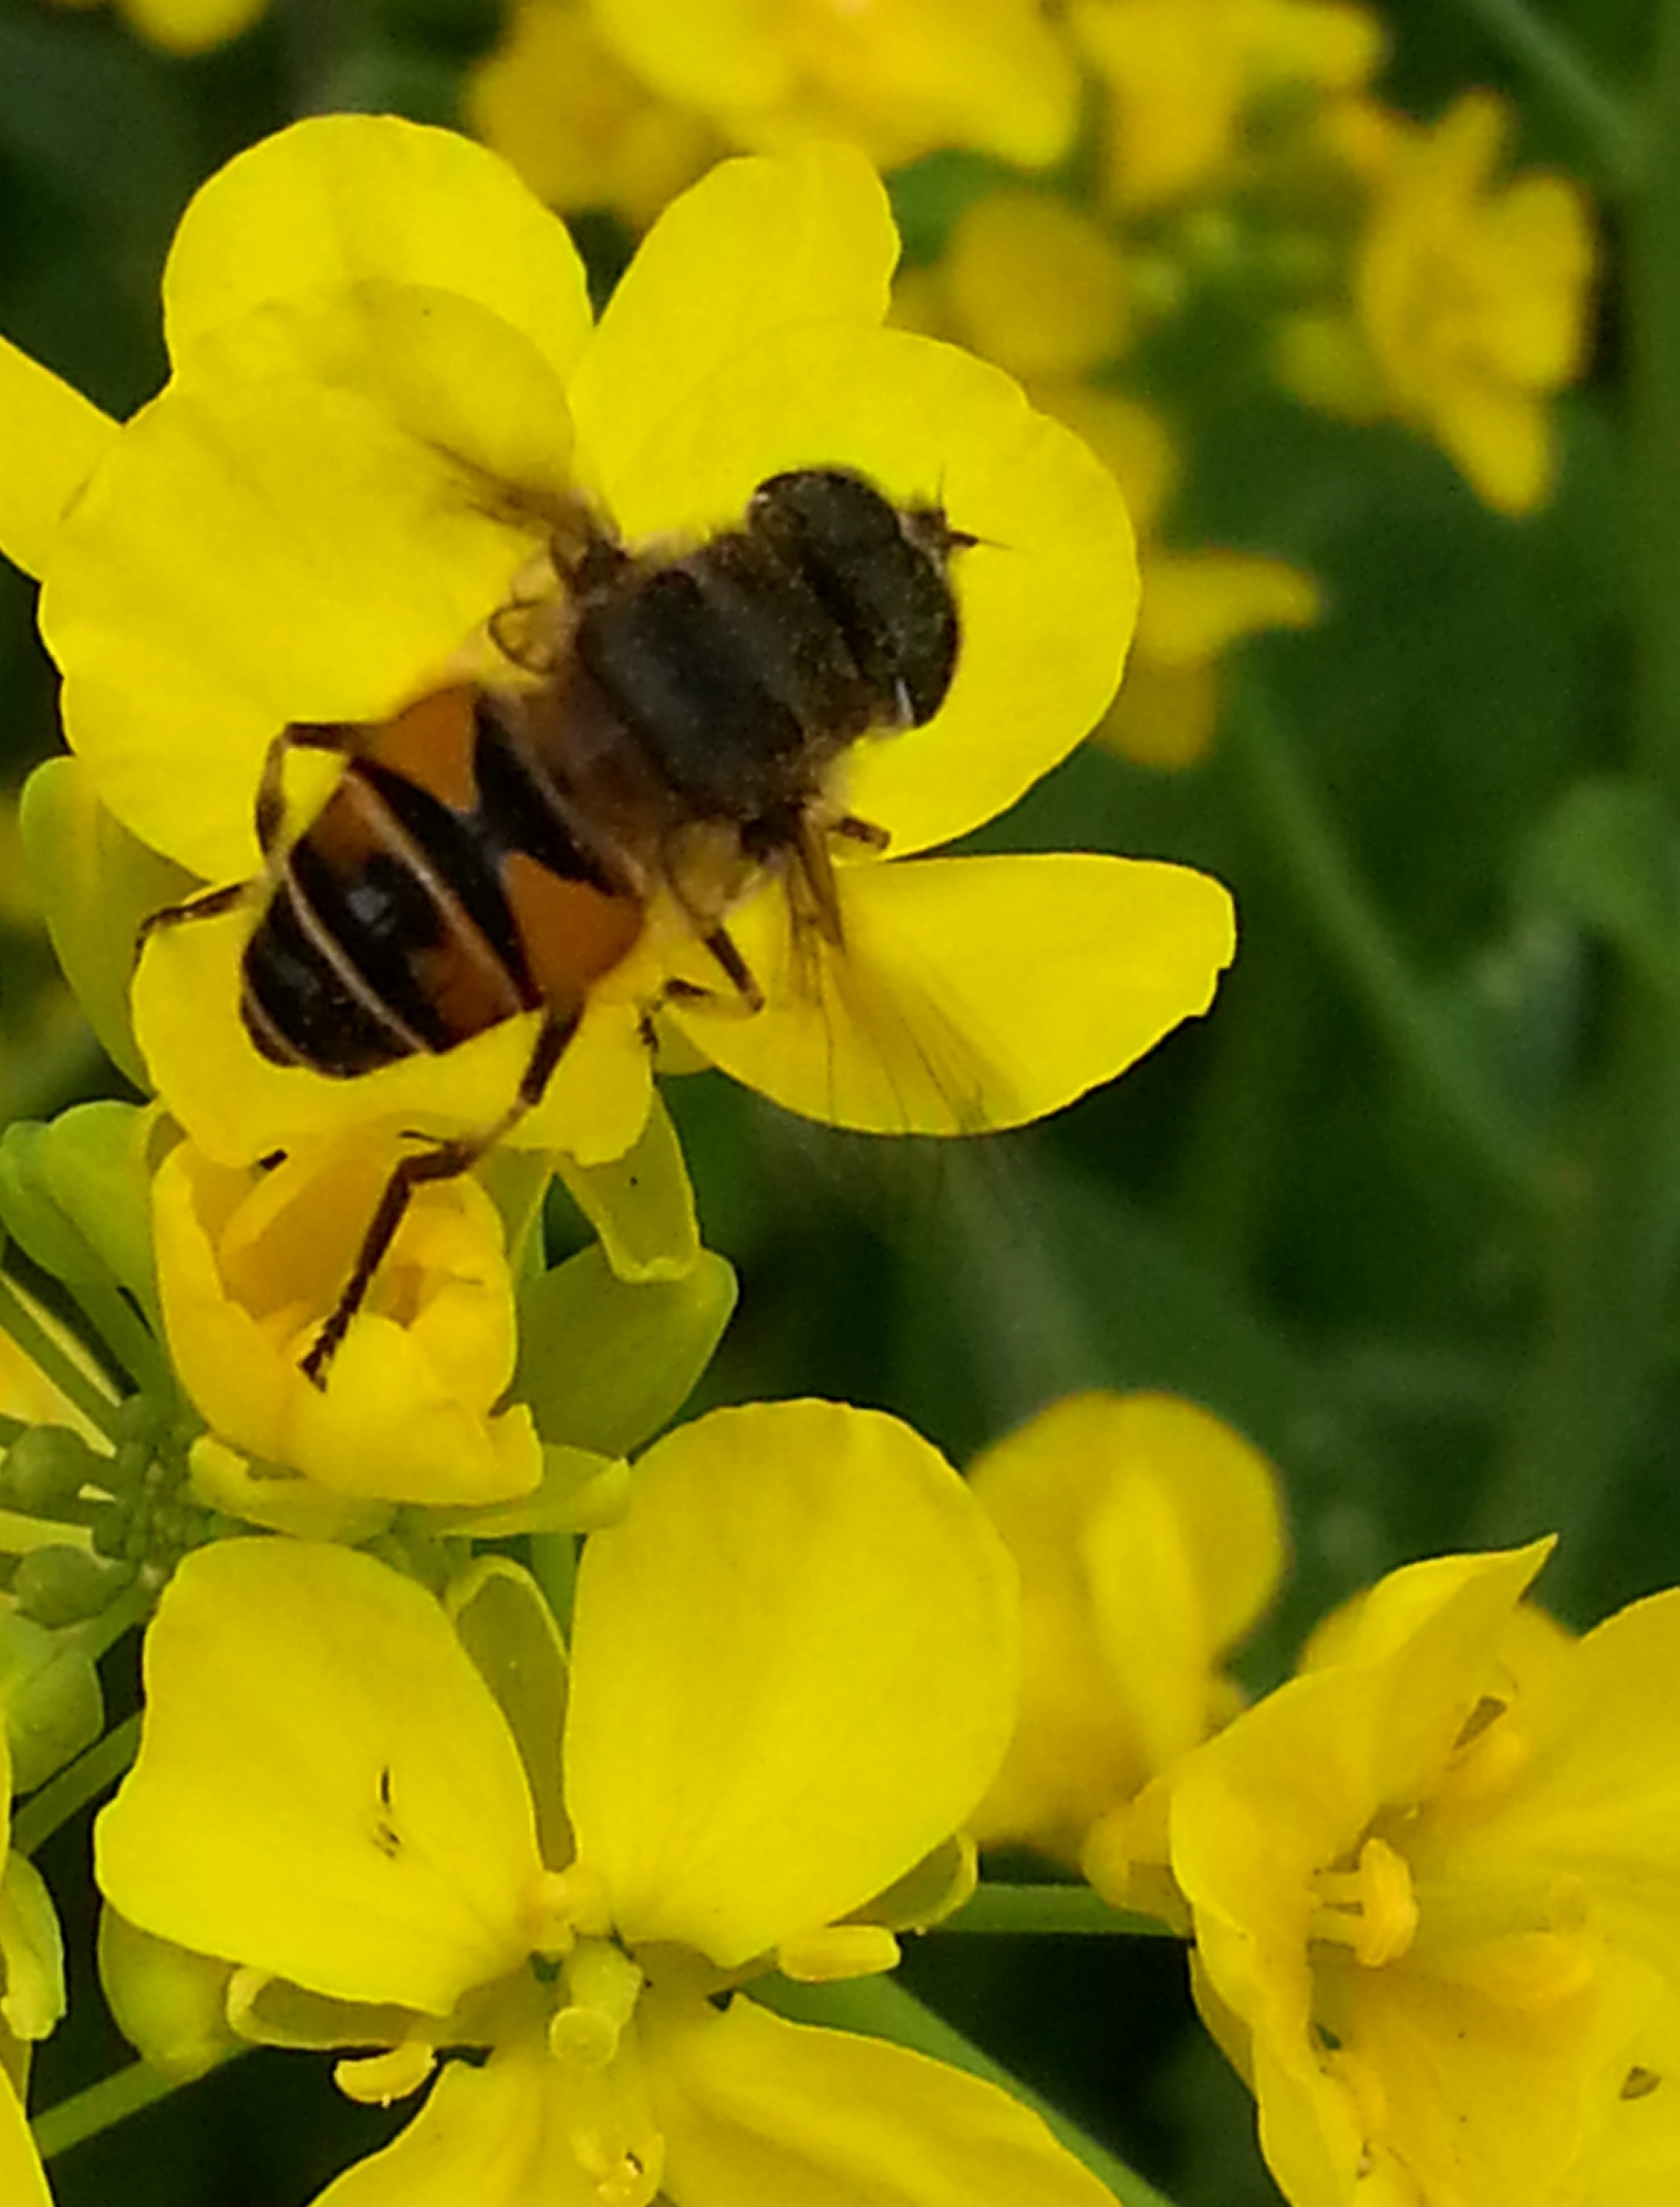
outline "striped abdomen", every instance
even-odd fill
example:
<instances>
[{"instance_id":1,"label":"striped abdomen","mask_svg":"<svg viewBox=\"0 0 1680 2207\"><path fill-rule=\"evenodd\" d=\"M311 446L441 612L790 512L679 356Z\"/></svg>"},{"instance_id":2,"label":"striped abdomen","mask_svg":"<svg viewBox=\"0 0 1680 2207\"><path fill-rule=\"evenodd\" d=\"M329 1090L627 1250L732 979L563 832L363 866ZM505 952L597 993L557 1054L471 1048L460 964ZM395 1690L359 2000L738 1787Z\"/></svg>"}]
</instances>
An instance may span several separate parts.
<instances>
[{"instance_id":1,"label":"striped abdomen","mask_svg":"<svg viewBox=\"0 0 1680 2207\"><path fill-rule=\"evenodd\" d=\"M433 694L380 728L362 732L327 804L279 863L269 902L245 951L242 1014L257 1047L272 1060L350 1078L417 1052L440 1052L511 1016L545 1003L564 1020L578 1014L590 984L628 949L641 925L640 904L615 888L521 774L487 695L464 687Z\"/></svg>"}]
</instances>

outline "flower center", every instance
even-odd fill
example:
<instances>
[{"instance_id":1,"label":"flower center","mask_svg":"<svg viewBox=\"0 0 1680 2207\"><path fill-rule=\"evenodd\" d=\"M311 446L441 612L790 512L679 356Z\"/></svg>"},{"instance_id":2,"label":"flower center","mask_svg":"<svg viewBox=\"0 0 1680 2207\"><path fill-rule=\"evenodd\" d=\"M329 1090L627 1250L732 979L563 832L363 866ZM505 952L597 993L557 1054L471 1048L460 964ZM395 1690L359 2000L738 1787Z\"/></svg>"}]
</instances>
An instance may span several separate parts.
<instances>
[{"instance_id":1,"label":"flower center","mask_svg":"<svg viewBox=\"0 0 1680 2207\"><path fill-rule=\"evenodd\" d=\"M1419 1908L1409 1869L1404 1858L1382 1839L1367 1837L1353 1870L1321 1870L1313 1880L1316 1901L1308 1926L1308 1938L1349 1948L1358 1963L1368 1968L1382 1967L1402 1956L1413 1944L1419 1922Z\"/></svg>"}]
</instances>

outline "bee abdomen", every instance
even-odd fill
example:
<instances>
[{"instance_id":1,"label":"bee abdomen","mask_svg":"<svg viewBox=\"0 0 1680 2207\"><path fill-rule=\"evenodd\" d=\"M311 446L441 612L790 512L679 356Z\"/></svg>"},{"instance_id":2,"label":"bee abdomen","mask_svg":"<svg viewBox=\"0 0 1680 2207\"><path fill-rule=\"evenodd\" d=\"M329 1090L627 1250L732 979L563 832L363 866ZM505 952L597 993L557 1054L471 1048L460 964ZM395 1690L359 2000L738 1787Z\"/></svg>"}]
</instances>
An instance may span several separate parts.
<instances>
[{"instance_id":1,"label":"bee abdomen","mask_svg":"<svg viewBox=\"0 0 1680 2207\"><path fill-rule=\"evenodd\" d=\"M489 849L474 816L458 814L401 775L364 760L352 760L321 814L286 855L269 905L245 952L242 1012L256 1047L272 1059L349 1078L421 1050L439 1052L539 1001Z\"/></svg>"}]
</instances>

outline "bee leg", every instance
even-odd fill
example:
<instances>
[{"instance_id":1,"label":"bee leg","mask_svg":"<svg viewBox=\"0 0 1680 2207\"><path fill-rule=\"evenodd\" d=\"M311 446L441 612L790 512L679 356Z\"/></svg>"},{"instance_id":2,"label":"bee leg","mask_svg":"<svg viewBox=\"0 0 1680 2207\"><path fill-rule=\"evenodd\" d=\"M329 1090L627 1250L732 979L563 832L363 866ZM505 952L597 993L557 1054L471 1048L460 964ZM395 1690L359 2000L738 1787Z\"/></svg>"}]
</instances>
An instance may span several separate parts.
<instances>
[{"instance_id":1,"label":"bee leg","mask_svg":"<svg viewBox=\"0 0 1680 2207\"><path fill-rule=\"evenodd\" d=\"M829 832L877 852L883 852L889 847L891 840L890 830L852 814L846 814L829 823Z\"/></svg>"},{"instance_id":2,"label":"bee leg","mask_svg":"<svg viewBox=\"0 0 1680 2207\"><path fill-rule=\"evenodd\" d=\"M166 906L144 917L136 932L135 948L136 960L151 935L164 929L214 917L234 909L249 898L254 885L248 882L239 882L202 892L178 903Z\"/></svg>"},{"instance_id":3,"label":"bee leg","mask_svg":"<svg viewBox=\"0 0 1680 2207\"><path fill-rule=\"evenodd\" d=\"M702 937L704 945L750 1012L762 1010L764 999L757 981L725 926L718 924Z\"/></svg>"},{"instance_id":4,"label":"bee leg","mask_svg":"<svg viewBox=\"0 0 1680 2207\"><path fill-rule=\"evenodd\" d=\"M353 747L354 732L345 724L297 724L290 725L272 740L266 749L254 807L254 829L264 861L271 860L279 839L284 816L284 771L285 757L294 749L348 752ZM260 885L247 880L207 890L151 913L142 920L135 938L136 960L152 934L164 928L222 915L251 899Z\"/></svg>"},{"instance_id":5,"label":"bee leg","mask_svg":"<svg viewBox=\"0 0 1680 2207\"><path fill-rule=\"evenodd\" d=\"M461 1175L499 1143L516 1122L540 1102L577 1020L546 1014L512 1104L490 1128L476 1135L441 1141L425 1152L403 1159L392 1170L359 1250L349 1281L298 1367L316 1388L325 1388L326 1370L363 1302L419 1186Z\"/></svg>"},{"instance_id":6,"label":"bee leg","mask_svg":"<svg viewBox=\"0 0 1680 2207\"><path fill-rule=\"evenodd\" d=\"M259 846L266 860L272 858L279 841L285 816L284 767L287 757L294 751L304 750L349 756L356 747L356 729L349 723L290 723L270 741L266 752L254 809L254 827Z\"/></svg>"}]
</instances>

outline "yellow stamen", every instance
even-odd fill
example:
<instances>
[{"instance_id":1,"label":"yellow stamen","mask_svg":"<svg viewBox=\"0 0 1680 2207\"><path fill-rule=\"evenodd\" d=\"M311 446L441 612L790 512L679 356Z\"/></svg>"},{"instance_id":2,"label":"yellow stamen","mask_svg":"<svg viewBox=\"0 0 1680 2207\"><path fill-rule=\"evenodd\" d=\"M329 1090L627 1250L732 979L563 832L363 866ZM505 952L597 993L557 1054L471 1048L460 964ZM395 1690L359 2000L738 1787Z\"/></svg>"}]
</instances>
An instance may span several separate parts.
<instances>
[{"instance_id":1,"label":"yellow stamen","mask_svg":"<svg viewBox=\"0 0 1680 2207\"><path fill-rule=\"evenodd\" d=\"M829 1925L783 1941L777 1951L778 1965L785 1975L802 1983L823 1983L879 1973L894 1968L900 1959L899 1942L885 1926L867 1924Z\"/></svg>"},{"instance_id":2,"label":"yellow stamen","mask_svg":"<svg viewBox=\"0 0 1680 2207\"><path fill-rule=\"evenodd\" d=\"M588 2068L603 2068L616 2055L621 2034L632 2016L644 1980L640 1969L622 1950L605 1941L586 1940L580 1942L566 1963L565 1975L571 2001L553 2016L548 2029L549 2049L558 2060Z\"/></svg>"},{"instance_id":3,"label":"yellow stamen","mask_svg":"<svg viewBox=\"0 0 1680 2207\"><path fill-rule=\"evenodd\" d=\"M436 2063L435 2048L422 2041L411 2039L377 2054L341 2060L334 2066L334 2082L346 2096L361 2104L386 2106L413 2093L427 2080Z\"/></svg>"},{"instance_id":4,"label":"yellow stamen","mask_svg":"<svg viewBox=\"0 0 1680 2207\"><path fill-rule=\"evenodd\" d=\"M1314 1881L1318 1902L1310 1922L1309 1936L1348 1947L1362 1966L1383 1967L1407 1952L1415 1936L1420 1916L1409 1869L1403 1857L1384 1840L1372 1836L1365 1841L1354 1871L1320 1871Z\"/></svg>"}]
</instances>

